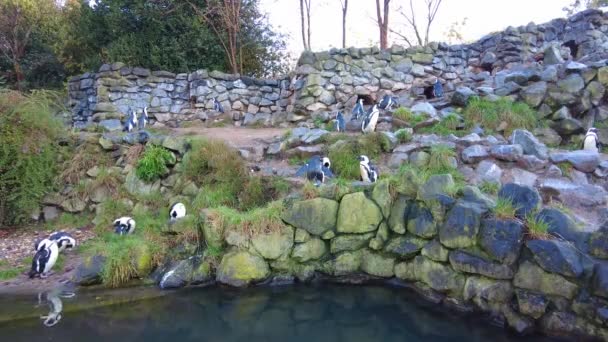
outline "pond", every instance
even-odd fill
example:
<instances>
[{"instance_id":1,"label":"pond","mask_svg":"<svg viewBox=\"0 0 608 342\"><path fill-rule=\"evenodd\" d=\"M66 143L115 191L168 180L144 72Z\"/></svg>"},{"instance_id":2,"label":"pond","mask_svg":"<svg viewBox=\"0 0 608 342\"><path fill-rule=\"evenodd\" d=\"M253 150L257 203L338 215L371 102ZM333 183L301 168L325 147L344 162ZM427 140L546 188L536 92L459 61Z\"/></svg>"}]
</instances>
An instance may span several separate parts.
<instances>
[{"instance_id":1,"label":"pond","mask_svg":"<svg viewBox=\"0 0 608 342\"><path fill-rule=\"evenodd\" d=\"M297 286L251 288L242 290L220 287L197 288L166 293L159 297L108 306L101 306L75 311L67 310L83 301L91 300L91 295L82 294L72 297L67 293L43 296L39 305L37 296L2 299L0 310L6 313L11 304L30 307L29 317L0 323L0 335L3 341L113 341L299 341L436 341L549 341L548 338L536 336L524 338L513 336L478 316L447 313L445 308L421 301L410 291L396 287L320 285L314 286L295 285ZM61 320L54 319L62 308Z\"/></svg>"}]
</instances>

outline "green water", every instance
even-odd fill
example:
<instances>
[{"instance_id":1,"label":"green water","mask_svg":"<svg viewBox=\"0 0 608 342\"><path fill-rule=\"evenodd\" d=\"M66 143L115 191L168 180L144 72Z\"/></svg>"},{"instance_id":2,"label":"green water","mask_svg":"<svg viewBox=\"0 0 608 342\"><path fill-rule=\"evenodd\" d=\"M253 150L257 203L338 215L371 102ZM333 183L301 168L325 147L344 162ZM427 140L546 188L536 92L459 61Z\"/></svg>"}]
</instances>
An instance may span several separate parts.
<instances>
[{"instance_id":1,"label":"green water","mask_svg":"<svg viewBox=\"0 0 608 342\"><path fill-rule=\"evenodd\" d=\"M63 311L61 319L54 326L46 327L38 316L47 314L51 305L43 299L40 306L36 296L0 301L2 311L10 310L11 301L22 309L31 307L30 317L0 324L0 341L147 341L305 341L309 342L328 341L535 341L549 340L538 336L523 338L513 336L478 316L445 313L445 308L419 301L409 290L389 287L320 285L316 286L295 286L254 288L240 290L221 287L210 287L178 291L156 298L77 311L69 311L88 296L83 294L70 298L60 298Z\"/></svg>"}]
</instances>

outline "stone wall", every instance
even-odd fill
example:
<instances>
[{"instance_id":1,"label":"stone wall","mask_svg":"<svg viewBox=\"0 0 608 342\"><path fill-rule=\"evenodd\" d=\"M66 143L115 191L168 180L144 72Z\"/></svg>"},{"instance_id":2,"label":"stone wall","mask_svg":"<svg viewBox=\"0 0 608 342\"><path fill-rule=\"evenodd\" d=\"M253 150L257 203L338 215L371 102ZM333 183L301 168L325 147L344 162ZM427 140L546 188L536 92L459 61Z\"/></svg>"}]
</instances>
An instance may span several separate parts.
<instances>
[{"instance_id":1,"label":"stone wall","mask_svg":"<svg viewBox=\"0 0 608 342\"><path fill-rule=\"evenodd\" d=\"M120 63L103 65L96 74L88 73L69 79L70 106L72 109L74 126L83 127L93 122L98 122L110 131L120 128L120 124L117 120L122 119L131 109L141 112L146 105L153 125L157 122L164 125L173 126L179 121L205 120L210 116L220 114L213 112L213 99L217 99L234 121L243 121L248 124L258 122L269 124L274 121L278 121L284 116L290 95L288 79L264 80L212 71L201 70L191 73L174 74L166 71L152 71L136 67L132 68Z\"/></svg>"}]
</instances>

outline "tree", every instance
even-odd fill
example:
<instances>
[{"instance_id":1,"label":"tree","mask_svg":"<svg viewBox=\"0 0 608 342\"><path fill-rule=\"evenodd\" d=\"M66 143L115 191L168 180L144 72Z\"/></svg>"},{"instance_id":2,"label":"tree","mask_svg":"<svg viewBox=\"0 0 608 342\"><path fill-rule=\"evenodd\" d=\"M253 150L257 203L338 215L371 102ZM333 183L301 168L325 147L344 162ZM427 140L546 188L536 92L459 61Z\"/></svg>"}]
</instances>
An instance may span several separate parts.
<instances>
[{"instance_id":1,"label":"tree","mask_svg":"<svg viewBox=\"0 0 608 342\"><path fill-rule=\"evenodd\" d=\"M301 31L304 48L306 50L311 50L311 44L310 46L311 36L310 18L311 16L311 0L300 0L300 7L301 27Z\"/></svg>"},{"instance_id":2,"label":"tree","mask_svg":"<svg viewBox=\"0 0 608 342\"><path fill-rule=\"evenodd\" d=\"M26 55L27 49L31 44L36 33L40 34L52 27L57 17L58 8L53 1L45 0L2 0L0 3L0 51L4 57L11 63L17 88L22 89L25 76L22 66L23 59Z\"/></svg>"},{"instance_id":3,"label":"tree","mask_svg":"<svg viewBox=\"0 0 608 342\"><path fill-rule=\"evenodd\" d=\"M387 49L388 45L388 29L390 4L390 0L382 0L383 4L383 14L382 16L380 0L376 0L376 4L377 22L379 28L380 38L380 49Z\"/></svg>"},{"instance_id":4,"label":"tree","mask_svg":"<svg viewBox=\"0 0 608 342\"><path fill-rule=\"evenodd\" d=\"M608 6L608 0L576 0L568 6L563 8L563 9L567 14L569 16L584 9L599 8L604 6Z\"/></svg>"},{"instance_id":5,"label":"tree","mask_svg":"<svg viewBox=\"0 0 608 342\"><path fill-rule=\"evenodd\" d=\"M348 0L340 0L342 11L342 47L346 49L346 19L348 7Z\"/></svg>"},{"instance_id":6,"label":"tree","mask_svg":"<svg viewBox=\"0 0 608 342\"><path fill-rule=\"evenodd\" d=\"M462 30L466 25L468 18L466 17L460 21L456 21L452 22L444 34L447 39L448 43L452 44L459 43L459 44L465 42L462 34Z\"/></svg>"},{"instance_id":7,"label":"tree","mask_svg":"<svg viewBox=\"0 0 608 342\"><path fill-rule=\"evenodd\" d=\"M425 26L420 26L420 24L417 20L417 15L413 4L413 0L409 0L409 9L402 7L400 8L399 12L406 20L408 31L413 31L415 36L415 40L405 33L395 31L391 31L402 39L410 46L415 45L414 42L421 46L426 46L429 42L430 29L442 2L442 0L424 0L426 9L426 15L424 23Z\"/></svg>"}]
</instances>

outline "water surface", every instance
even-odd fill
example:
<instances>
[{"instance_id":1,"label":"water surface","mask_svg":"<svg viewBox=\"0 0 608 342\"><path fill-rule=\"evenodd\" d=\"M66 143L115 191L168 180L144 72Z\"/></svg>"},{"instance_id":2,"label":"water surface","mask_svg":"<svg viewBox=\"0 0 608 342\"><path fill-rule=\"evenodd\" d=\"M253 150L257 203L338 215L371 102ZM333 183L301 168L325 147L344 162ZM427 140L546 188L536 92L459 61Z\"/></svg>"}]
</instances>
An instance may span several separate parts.
<instances>
[{"instance_id":1,"label":"water surface","mask_svg":"<svg viewBox=\"0 0 608 342\"><path fill-rule=\"evenodd\" d=\"M157 298L72 312L68 307L75 306L84 295L68 298L59 296L63 310L60 320L49 328L38 315L49 316L49 311L57 310L56 296L51 296L39 306L37 296L18 299L31 302L33 317L0 324L1 341L147 341L307 341L409 341L548 341L549 339L537 336L526 338L513 336L477 316L446 313L444 308L423 302L408 290L393 287L324 285L314 286L296 286L238 289L219 287L198 288L179 291ZM4 302L2 311L10 309Z\"/></svg>"}]
</instances>

